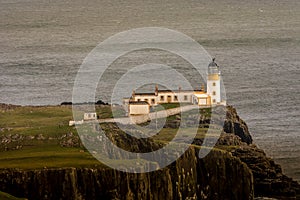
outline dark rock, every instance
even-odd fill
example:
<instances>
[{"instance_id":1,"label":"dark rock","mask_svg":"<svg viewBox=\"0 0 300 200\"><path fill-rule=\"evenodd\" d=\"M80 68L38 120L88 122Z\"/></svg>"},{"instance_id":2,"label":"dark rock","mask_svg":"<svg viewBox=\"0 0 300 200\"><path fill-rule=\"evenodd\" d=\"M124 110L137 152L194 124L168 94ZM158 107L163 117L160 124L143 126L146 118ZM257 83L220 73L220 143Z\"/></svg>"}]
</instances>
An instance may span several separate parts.
<instances>
[{"instance_id":1,"label":"dark rock","mask_svg":"<svg viewBox=\"0 0 300 200\"><path fill-rule=\"evenodd\" d=\"M29 170L9 169L2 169L0 172L0 189L17 196L24 196L30 199L115 199L217 199L230 199L234 200L247 199L253 199L253 181L251 172L246 165L236 158L225 152L219 151L212 151L208 156L203 159L198 159L196 148L190 148L186 153L175 162L168 167L154 172L138 174L121 172L108 168L70 168Z\"/></svg>"},{"instance_id":2,"label":"dark rock","mask_svg":"<svg viewBox=\"0 0 300 200\"><path fill-rule=\"evenodd\" d=\"M181 117L180 119L177 115L175 120L168 120L164 126L164 128L177 128L180 126L185 127L189 127L198 125L198 127L205 128L209 128L210 123L211 124L221 124L223 125L223 129L225 133L231 133L236 135L241 138L242 142L246 142L247 144L251 144L253 141L249 131L248 128L247 124L239 117L236 111L236 109L231 106L218 106L214 108L214 110L215 118L213 119L217 121L211 121L210 114L207 110L200 111L201 115L200 119L196 117L199 115L193 114L195 115L191 114L181 123L180 122ZM225 120L221 117L225 115L226 115ZM219 118L216 116L220 116Z\"/></svg>"},{"instance_id":3,"label":"dark rock","mask_svg":"<svg viewBox=\"0 0 300 200\"><path fill-rule=\"evenodd\" d=\"M242 144L242 142L241 138L236 135L232 134L222 133L216 145L218 146L219 145L234 146L238 146Z\"/></svg>"},{"instance_id":4,"label":"dark rock","mask_svg":"<svg viewBox=\"0 0 300 200\"><path fill-rule=\"evenodd\" d=\"M227 106L226 119L224 123L224 127L223 128L226 133L232 133L240 137L242 141L248 143L246 144L251 144L253 141L249 131L247 125L238 115L236 111L236 109L231 106Z\"/></svg>"},{"instance_id":5,"label":"dark rock","mask_svg":"<svg viewBox=\"0 0 300 200\"><path fill-rule=\"evenodd\" d=\"M0 135L0 151L2 151L17 150L22 149L24 140L25 140L25 136L20 134L4 134Z\"/></svg>"},{"instance_id":6,"label":"dark rock","mask_svg":"<svg viewBox=\"0 0 300 200\"><path fill-rule=\"evenodd\" d=\"M0 110L7 111L8 110L12 110L19 107L22 107L18 105L6 104L0 103Z\"/></svg>"},{"instance_id":7,"label":"dark rock","mask_svg":"<svg viewBox=\"0 0 300 200\"><path fill-rule=\"evenodd\" d=\"M240 146L240 148L235 149L231 154L241 159L242 162L246 163L251 170L254 178L255 196L262 196L279 198L281 199L296 198L296 196L300 194L300 185L296 182L284 175L283 175L281 167L277 164L271 159L267 157L264 151L258 148L254 145L247 145L245 144Z\"/></svg>"},{"instance_id":8,"label":"dark rock","mask_svg":"<svg viewBox=\"0 0 300 200\"><path fill-rule=\"evenodd\" d=\"M71 132L68 133L63 135L59 138L59 143L61 147L81 147L83 146L79 137L80 136L75 135Z\"/></svg>"}]
</instances>

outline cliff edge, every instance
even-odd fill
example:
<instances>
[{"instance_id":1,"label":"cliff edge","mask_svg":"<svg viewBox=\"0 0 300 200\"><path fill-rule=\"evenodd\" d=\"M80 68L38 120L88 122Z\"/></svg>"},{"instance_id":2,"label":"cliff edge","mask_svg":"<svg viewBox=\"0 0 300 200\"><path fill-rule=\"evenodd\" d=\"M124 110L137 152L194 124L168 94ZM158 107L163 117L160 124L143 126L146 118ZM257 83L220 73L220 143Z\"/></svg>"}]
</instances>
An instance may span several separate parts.
<instances>
[{"instance_id":1,"label":"cliff edge","mask_svg":"<svg viewBox=\"0 0 300 200\"><path fill-rule=\"evenodd\" d=\"M203 159L198 159L198 152L203 141L201 137L195 138L193 145L177 160L167 167L154 172L139 174L121 172L101 165L81 166L77 164L61 167L46 167L34 169L12 168L0 168L0 190L18 197L25 197L29 199L134 199L223 199L253 199L258 196L262 196L283 199L299 199L299 184L283 174L281 168L258 147L254 145L246 123L241 119L232 106L222 107L226 113L226 118L222 134L213 150ZM75 134L65 134L56 138L40 134L34 137L24 136L20 133L10 135L1 133L1 145L15 145L21 146L36 139L38 143L53 141L62 146L59 148L78 148L83 146L78 143L79 137ZM125 133L120 132L115 124L108 124L107 127L112 131L107 135L115 144L124 149L134 151L145 151L145 141L127 137ZM166 127L177 129L179 116L168 121ZM3 155L7 152L16 152L23 148L10 147L2 150ZM210 121L209 117L200 119L199 123L200 127L205 127ZM152 149L159 149L162 144L157 144L150 139ZM18 109L18 107L1 105L7 110ZM31 106L30 111L35 110ZM6 130L7 126L1 128Z\"/></svg>"}]
</instances>

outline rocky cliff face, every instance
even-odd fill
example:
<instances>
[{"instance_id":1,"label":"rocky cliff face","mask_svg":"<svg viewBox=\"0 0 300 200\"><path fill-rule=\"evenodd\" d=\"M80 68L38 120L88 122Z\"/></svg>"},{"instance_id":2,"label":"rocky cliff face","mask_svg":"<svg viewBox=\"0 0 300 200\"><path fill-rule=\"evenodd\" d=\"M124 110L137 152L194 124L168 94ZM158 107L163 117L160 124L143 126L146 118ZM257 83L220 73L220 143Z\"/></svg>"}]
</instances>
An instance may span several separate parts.
<instances>
[{"instance_id":1,"label":"rocky cliff face","mask_svg":"<svg viewBox=\"0 0 300 200\"><path fill-rule=\"evenodd\" d=\"M244 142L248 144L251 144L253 141L247 126L245 122L239 117L236 111L236 109L231 106L227 106L226 117L224 124L224 131L227 133L231 133L236 135Z\"/></svg>"},{"instance_id":2,"label":"rocky cliff face","mask_svg":"<svg viewBox=\"0 0 300 200\"><path fill-rule=\"evenodd\" d=\"M247 164L247 165L251 170L253 174L254 179L255 193L256 196L264 196L275 197L281 199L296 198L300 198L300 188L299 184L283 174L280 165L276 164L272 159L267 157L264 151L258 148L254 145L241 145L241 147L233 151L232 154L237 157L243 162Z\"/></svg>"},{"instance_id":3,"label":"rocky cliff face","mask_svg":"<svg viewBox=\"0 0 300 200\"><path fill-rule=\"evenodd\" d=\"M220 138L218 142L219 144L223 141L224 145L237 145L239 147L230 150L233 156L239 158L242 162L246 163L251 170L253 174L254 182L254 186L255 196L260 196L273 197L281 199L300 199L300 186L297 182L286 176L282 172L280 165L276 164L273 159L269 158L262 149L260 149L254 144L252 144L253 141L246 124L238 115L235 108L231 106L227 106L226 119L224 125L224 131L230 134L234 134L234 136L225 135ZM233 144L232 141L236 141Z\"/></svg>"},{"instance_id":4,"label":"rocky cliff face","mask_svg":"<svg viewBox=\"0 0 300 200\"><path fill-rule=\"evenodd\" d=\"M253 181L252 174L247 165L242 162L228 153L221 151L213 151L204 159L198 159L195 148L190 148L183 156L170 166L164 169L155 172L140 174L126 173L107 168L103 169L95 168L74 168L52 169L26 170L10 169L0 170L0 189L16 196L24 196L30 199L217 199L253 199Z\"/></svg>"},{"instance_id":5,"label":"rocky cliff face","mask_svg":"<svg viewBox=\"0 0 300 200\"><path fill-rule=\"evenodd\" d=\"M256 197L259 196L276 198L281 199L300 199L300 186L297 182L286 176L282 172L280 165L276 164L273 159L267 157L264 151L260 149L254 144L249 145L243 142L237 135L231 134L225 133L227 134L222 134L218 142L217 146L221 147L221 146L225 147L233 156L240 159L243 163L247 164L253 175L254 183L254 193ZM227 145L232 147L232 145L237 147L230 148L226 148Z\"/></svg>"}]
</instances>

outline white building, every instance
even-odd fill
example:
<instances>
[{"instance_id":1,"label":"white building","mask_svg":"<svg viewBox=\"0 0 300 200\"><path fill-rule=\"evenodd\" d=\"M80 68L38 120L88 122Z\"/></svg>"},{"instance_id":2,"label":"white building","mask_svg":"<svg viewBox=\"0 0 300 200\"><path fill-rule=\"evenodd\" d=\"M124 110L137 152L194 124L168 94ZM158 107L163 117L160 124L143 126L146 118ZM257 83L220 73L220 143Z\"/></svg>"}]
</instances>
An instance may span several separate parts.
<instances>
[{"instance_id":1,"label":"white building","mask_svg":"<svg viewBox=\"0 0 300 200\"><path fill-rule=\"evenodd\" d=\"M94 112L90 112L92 113L84 113L84 118L83 119L84 121L93 120L97 120L97 114Z\"/></svg>"},{"instance_id":2,"label":"white building","mask_svg":"<svg viewBox=\"0 0 300 200\"><path fill-rule=\"evenodd\" d=\"M196 104L200 106L211 106L211 99L210 95L206 94L208 93L202 92L194 92L193 96L192 94L193 102L191 103Z\"/></svg>"},{"instance_id":3,"label":"white building","mask_svg":"<svg viewBox=\"0 0 300 200\"><path fill-rule=\"evenodd\" d=\"M143 101L133 101L135 102L130 102L129 105L129 114L132 115L142 115L150 113L150 106L147 102Z\"/></svg>"},{"instance_id":4,"label":"white building","mask_svg":"<svg viewBox=\"0 0 300 200\"><path fill-rule=\"evenodd\" d=\"M134 90L131 97L123 100L123 105L130 115L147 114L150 112L150 106L154 106L159 104L168 103L187 103L196 104L200 106L211 106L219 104L226 104L226 102L222 101L221 94L221 74L218 66L215 62L214 58L211 63L210 62L208 66L207 81L207 90L206 92L203 86L201 90L189 91L191 90L181 90L181 87L177 90L159 90L157 85L155 88L155 91L152 93L136 93Z\"/></svg>"},{"instance_id":5,"label":"white building","mask_svg":"<svg viewBox=\"0 0 300 200\"><path fill-rule=\"evenodd\" d=\"M142 101L147 102L150 106L154 106L159 104L168 103L192 103L192 95L193 95L195 91L183 90L180 89L176 90L159 90L157 85L155 88L155 92L153 93L137 93L133 91L131 98L123 99L123 105L128 104L131 102L140 102ZM199 90L196 92L200 92L203 90Z\"/></svg>"},{"instance_id":6,"label":"white building","mask_svg":"<svg viewBox=\"0 0 300 200\"><path fill-rule=\"evenodd\" d=\"M88 121L97 120L97 114L94 112L90 112L88 113L84 113L83 118L83 120L78 121L70 120L69 122L69 126L80 125L84 123L84 121Z\"/></svg>"}]
</instances>

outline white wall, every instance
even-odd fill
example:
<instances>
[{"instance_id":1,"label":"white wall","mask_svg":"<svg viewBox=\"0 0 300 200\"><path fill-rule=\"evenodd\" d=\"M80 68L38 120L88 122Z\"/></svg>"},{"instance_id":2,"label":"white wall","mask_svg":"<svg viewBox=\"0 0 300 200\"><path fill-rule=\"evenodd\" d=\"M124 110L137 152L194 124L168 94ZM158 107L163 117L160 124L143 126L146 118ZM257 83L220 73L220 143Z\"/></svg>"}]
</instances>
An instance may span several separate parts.
<instances>
[{"instance_id":1,"label":"white wall","mask_svg":"<svg viewBox=\"0 0 300 200\"><path fill-rule=\"evenodd\" d=\"M157 97L158 103L168 103L168 96L171 96L171 101L169 102L174 102L174 96L175 96L173 92L159 92ZM165 97L164 98L162 101L161 96Z\"/></svg>"},{"instance_id":2,"label":"white wall","mask_svg":"<svg viewBox=\"0 0 300 200\"><path fill-rule=\"evenodd\" d=\"M178 93L178 98L179 102L184 103L192 103L192 96L194 92L192 91L190 92L182 92ZM184 96L187 96L187 99L185 100Z\"/></svg>"},{"instance_id":3,"label":"white wall","mask_svg":"<svg viewBox=\"0 0 300 200\"><path fill-rule=\"evenodd\" d=\"M95 113L84 113L84 120L97 120L97 114Z\"/></svg>"},{"instance_id":4,"label":"white wall","mask_svg":"<svg viewBox=\"0 0 300 200\"><path fill-rule=\"evenodd\" d=\"M207 99L199 99L199 105L207 105Z\"/></svg>"},{"instance_id":5,"label":"white wall","mask_svg":"<svg viewBox=\"0 0 300 200\"><path fill-rule=\"evenodd\" d=\"M220 85L220 79L218 80L209 80L208 78L207 83L207 93L211 96L211 100L212 102L210 103L215 104L221 102ZM215 90L215 96L213 93ZM213 102L214 98L216 102ZM214 85L215 82L215 87Z\"/></svg>"},{"instance_id":6,"label":"white wall","mask_svg":"<svg viewBox=\"0 0 300 200\"><path fill-rule=\"evenodd\" d=\"M141 101L147 101L151 105L155 105L163 103L168 103L168 96L171 96L171 100L170 103L174 103L178 102L185 103L192 103L192 99L193 91L189 91L191 92L182 92L178 93L168 92L160 92L159 91L158 96L152 95L135 95L133 100L136 101L140 100ZM164 96L164 99L162 100L161 101L161 96ZM155 103L154 103L150 100L154 99ZM175 100L175 96L177 96L177 101ZM184 98L186 95L187 99Z\"/></svg>"},{"instance_id":7,"label":"white wall","mask_svg":"<svg viewBox=\"0 0 300 200\"><path fill-rule=\"evenodd\" d=\"M142 101L146 101L147 99L147 102L151 105L157 105L157 96L153 95L135 95L134 97L134 101L139 101L137 100ZM153 104L152 100L153 98L155 102Z\"/></svg>"},{"instance_id":8,"label":"white wall","mask_svg":"<svg viewBox=\"0 0 300 200\"><path fill-rule=\"evenodd\" d=\"M192 97L193 91L189 92L182 92L178 93L168 92L164 92L158 93L158 98L157 96L158 103L168 103L168 96L171 96L171 100L170 103L191 103L192 101ZM164 96L164 100L161 100L161 96ZM177 96L177 101L175 100L175 96ZM186 101L184 97L185 96L187 97Z\"/></svg>"},{"instance_id":9,"label":"white wall","mask_svg":"<svg viewBox=\"0 0 300 200\"><path fill-rule=\"evenodd\" d=\"M136 115L149 114L150 112L150 110L149 105L145 104L130 104L129 107L129 114L132 115Z\"/></svg>"}]
</instances>

